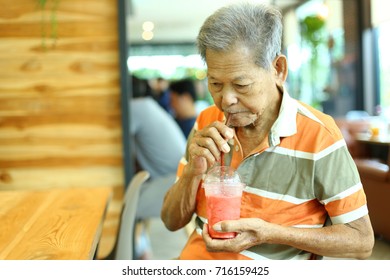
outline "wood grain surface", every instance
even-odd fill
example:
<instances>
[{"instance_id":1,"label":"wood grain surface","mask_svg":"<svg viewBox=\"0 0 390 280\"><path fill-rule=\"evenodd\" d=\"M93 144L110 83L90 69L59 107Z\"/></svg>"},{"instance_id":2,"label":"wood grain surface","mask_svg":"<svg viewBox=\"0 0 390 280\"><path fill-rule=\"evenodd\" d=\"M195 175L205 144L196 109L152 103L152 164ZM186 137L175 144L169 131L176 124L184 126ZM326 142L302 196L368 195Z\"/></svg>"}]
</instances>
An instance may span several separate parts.
<instances>
[{"instance_id":1,"label":"wood grain surface","mask_svg":"<svg viewBox=\"0 0 390 280\"><path fill-rule=\"evenodd\" d=\"M57 39L52 39L50 33L52 28L54 0L48 0L44 10L39 8L38 1L30 0L20 0L8 1L0 0L1 7L0 12L0 190L30 189L41 188L85 186L89 187L98 186L123 187L124 182L123 175L120 83L119 64L117 1L113 0L59 0L55 15Z\"/></svg>"},{"instance_id":2,"label":"wood grain surface","mask_svg":"<svg viewBox=\"0 0 390 280\"><path fill-rule=\"evenodd\" d=\"M102 230L103 221L108 204L112 196L112 189L105 187L99 188L76 188L54 189L35 191L0 191L0 259L23 260L41 259L64 260L93 259Z\"/></svg>"}]
</instances>

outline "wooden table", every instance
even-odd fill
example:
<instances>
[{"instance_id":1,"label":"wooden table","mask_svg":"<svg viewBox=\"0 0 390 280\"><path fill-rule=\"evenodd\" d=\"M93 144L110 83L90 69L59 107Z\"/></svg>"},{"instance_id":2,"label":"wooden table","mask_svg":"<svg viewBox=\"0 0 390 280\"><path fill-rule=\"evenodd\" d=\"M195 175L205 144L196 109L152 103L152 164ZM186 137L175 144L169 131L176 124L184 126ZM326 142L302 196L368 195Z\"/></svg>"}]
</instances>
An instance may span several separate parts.
<instances>
[{"instance_id":1,"label":"wooden table","mask_svg":"<svg viewBox=\"0 0 390 280\"><path fill-rule=\"evenodd\" d=\"M0 260L8 259L17 260L44 259L63 260L93 259L102 230L102 226L108 204L112 194L112 188L76 188L52 189L29 191L0 191Z\"/></svg>"},{"instance_id":2,"label":"wooden table","mask_svg":"<svg viewBox=\"0 0 390 280\"><path fill-rule=\"evenodd\" d=\"M372 144L385 145L390 145L390 134L389 136L377 137L371 137L370 134L364 133L358 133L357 135L356 133L355 139L360 142Z\"/></svg>"},{"instance_id":3,"label":"wooden table","mask_svg":"<svg viewBox=\"0 0 390 280\"><path fill-rule=\"evenodd\" d=\"M385 136L381 137L372 137L368 134L364 133L360 133L355 136L356 140L361 143L375 146L384 147L381 149L386 149L387 155L388 156L384 155L381 157L385 162L387 158L387 164L390 165L390 154L389 150L390 144L390 135ZM367 155L370 156L372 155Z\"/></svg>"}]
</instances>

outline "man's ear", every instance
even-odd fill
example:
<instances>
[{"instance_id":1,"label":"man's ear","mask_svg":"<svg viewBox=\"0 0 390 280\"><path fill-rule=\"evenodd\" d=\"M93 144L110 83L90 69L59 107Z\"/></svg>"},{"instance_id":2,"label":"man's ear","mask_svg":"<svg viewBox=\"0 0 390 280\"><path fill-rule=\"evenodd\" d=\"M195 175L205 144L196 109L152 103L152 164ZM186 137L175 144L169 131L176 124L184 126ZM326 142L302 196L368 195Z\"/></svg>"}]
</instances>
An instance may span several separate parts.
<instances>
[{"instance_id":1,"label":"man's ear","mask_svg":"<svg viewBox=\"0 0 390 280\"><path fill-rule=\"evenodd\" d=\"M283 86L283 85L287 78L288 72L288 67L287 60L286 56L285 56L281 54L276 57L273 62L273 66L274 68L276 81L278 86Z\"/></svg>"}]
</instances>

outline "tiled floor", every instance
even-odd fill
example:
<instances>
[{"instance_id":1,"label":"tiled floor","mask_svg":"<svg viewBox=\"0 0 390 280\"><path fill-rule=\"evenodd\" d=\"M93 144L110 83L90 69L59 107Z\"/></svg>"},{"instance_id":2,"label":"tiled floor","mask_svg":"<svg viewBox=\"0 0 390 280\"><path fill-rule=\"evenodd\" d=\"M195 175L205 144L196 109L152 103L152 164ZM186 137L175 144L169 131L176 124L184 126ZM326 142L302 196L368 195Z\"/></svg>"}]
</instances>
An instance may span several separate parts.
<instances>
[{"instance_id":1,"label":"tiled floor","mask_svg":"<svg viewBox=\"0 0 390 280\"><path fill-rule=\"evenodd\" d=\"M151 219L150 228L150 237L153 253L153 259L160 260L172 259L178 257L187 240L187 235L184 229L178 231L172 232L166 229L161 220L157 219Z\"/></svg>"}]
</instances>

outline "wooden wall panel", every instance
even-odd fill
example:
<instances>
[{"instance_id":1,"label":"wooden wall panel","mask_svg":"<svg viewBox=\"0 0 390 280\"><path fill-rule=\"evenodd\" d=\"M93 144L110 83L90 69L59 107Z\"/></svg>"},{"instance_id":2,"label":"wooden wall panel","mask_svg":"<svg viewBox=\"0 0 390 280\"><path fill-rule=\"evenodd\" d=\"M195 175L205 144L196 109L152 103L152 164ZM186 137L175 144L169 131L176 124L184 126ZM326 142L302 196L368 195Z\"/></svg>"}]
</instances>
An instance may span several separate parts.
<instances>
[{"instance_id":1,"label":"wooden wall panel","mask_svg":"<svg viewBox=\"0 0 390 280\"><path fill-rule=\"evenodd\" d=\"M123 174L120 93L117 4L116 0L59 0L56 14L58 40L50 38L51 6L54 0L47 0L46 10L40 10L37 0L18 0L8 1L0 0L1 9L0 14L0 189L90 186L102 186L123 187Z\"/></svg>"}]
</instances>

